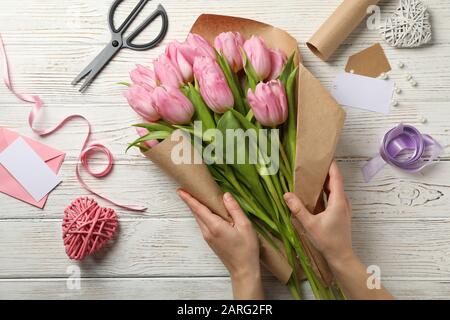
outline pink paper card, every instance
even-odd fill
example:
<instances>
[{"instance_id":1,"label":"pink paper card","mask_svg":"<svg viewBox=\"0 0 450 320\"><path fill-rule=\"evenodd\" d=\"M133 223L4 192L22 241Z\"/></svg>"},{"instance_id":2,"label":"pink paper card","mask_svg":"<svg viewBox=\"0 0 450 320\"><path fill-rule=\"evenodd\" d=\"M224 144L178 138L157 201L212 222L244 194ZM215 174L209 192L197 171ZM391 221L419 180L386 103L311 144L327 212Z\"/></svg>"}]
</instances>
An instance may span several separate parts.
<instances>
[{"instance_id":1,"label":"pink paper card","mask_svg":"<svg viewBox=\"0 0 450 320\"><path fill-rule=\"evenodd\" d=\"M20 184L33 198L37 203L41 200L61 182L61 180L48 166L31 147L27 144L23 138L20 137L9 145L0 155L0 163Z\"/></svg>"}]
</instances>

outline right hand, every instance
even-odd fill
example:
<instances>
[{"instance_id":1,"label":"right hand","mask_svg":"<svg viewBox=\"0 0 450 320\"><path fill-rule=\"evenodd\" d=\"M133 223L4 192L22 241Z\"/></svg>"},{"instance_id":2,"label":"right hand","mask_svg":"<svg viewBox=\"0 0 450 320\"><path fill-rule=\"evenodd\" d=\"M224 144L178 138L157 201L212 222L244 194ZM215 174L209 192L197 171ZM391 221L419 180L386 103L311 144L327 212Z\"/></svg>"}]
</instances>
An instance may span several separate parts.
<instances>
[{"instance_id":1,"label":"right hand","mask_svg":"<svg viewBox=\"0 0 450 320\"><path fill-rule=\"evenodd\" d=\"M346 258L353 255L351 232L351 205L344 191L343 178L336 163L333 160L329 173L329 179L326 191L328 195L328 205L325 211L316 215L311 214L296 195L292 193L285 194L284 198L294 217L300 221L304 228L308 237L312 243L325 257L329 263Z\"/></svg>"}]
</instances>

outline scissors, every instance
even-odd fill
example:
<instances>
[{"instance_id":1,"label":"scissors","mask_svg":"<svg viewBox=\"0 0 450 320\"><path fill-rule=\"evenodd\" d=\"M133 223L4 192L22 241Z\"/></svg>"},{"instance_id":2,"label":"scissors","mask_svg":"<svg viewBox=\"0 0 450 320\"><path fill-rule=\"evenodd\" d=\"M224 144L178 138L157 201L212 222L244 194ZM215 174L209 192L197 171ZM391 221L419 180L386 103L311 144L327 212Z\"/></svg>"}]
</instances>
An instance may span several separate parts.
<instances>
[{"instance_id":1,"label":"scissors","mask_svg":"<svg viewBox=\"0 0 450 320\"><path fill-rule=\"evenodd\" d=\"M163 6L159 4L156 10L133 32L125 38L124 34L146 5L150 0L141 0L125 20L120 27L116 29L114 22L115 11L124 0L115 0L109 12L109 24L112 37L111 41L95 59L73 80L72 85L78 84L82 79L86 79L79 91L84 92L92 83L98 75L115 56L121 49L126 48L137 51L142 51L151 49L157 46L163 40L167 33L168 29L168 16ZM155 39L145 44L134 44L133 40L159 16L162 18L162 29Z\"/></svg>"}]
</instances>

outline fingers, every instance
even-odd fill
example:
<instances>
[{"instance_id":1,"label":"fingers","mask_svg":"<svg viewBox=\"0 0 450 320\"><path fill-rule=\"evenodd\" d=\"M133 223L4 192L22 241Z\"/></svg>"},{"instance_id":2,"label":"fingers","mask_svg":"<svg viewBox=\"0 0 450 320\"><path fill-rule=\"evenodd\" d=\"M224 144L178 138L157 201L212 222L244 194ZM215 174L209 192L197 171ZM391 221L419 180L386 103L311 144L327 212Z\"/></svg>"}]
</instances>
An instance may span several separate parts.
<instances>
[{"instance_id":1,"label":"fingers","mask_svg":"<svg viewBox=\"0 0 450 320\"><path fill-rule=\"evenodd\" d=\"M231 216L236 226L247 226L251 223L250 222L238 203L230 193L225 193L224 196L224 204L227 210Z\"/></svg>"},{"instance_id":2,"label":"fingers","mask_svg":"<svg viewBox=\"0 0 450 320\"><path fill-rule=\"evenodd\" d=\"M329 175L329 180L328 185L326 189L328 189L329 202L335 201L339 199L345 199L345 195L343 177L336 162L334 161L333 161L330 168Z\"/></svg>"},{"instance_id":3,"label":"fingers","mask_svg":"<svg viewBox=\"0 0 450 320\"><path fill-rule=\"evenodd\" d=\"M189 207L194 214L194 216L198 219L200 226L207 229L212 235L216 235L223 227L227 226L226 222L221 218L217 215L212 213L209 209L194 198L188 193L180 189L176 191L180 197Z\"/></svg>"},{"instance_id":4,"label":"fingers","mask_svg":"<svg viewBox=\"0 0 450 320\"><path fill-rule=\"evenodd\" d=\"M296 217L302 224L305 228L312 222L313 216L306 208L301 201L295 194L291 193L287 193L283 196L294 217Z\"/></svg>"},{"instance_id":5,"label":"fingers","mask_svg":"<svg viewBox=\"0 0 450 320\"><path fill-rule=\"evenodd\" d=\"M196 214L193 214L194 217L197 223L198 224L203 236L205 240L209 241L212 237L211 233L207 226L202 222Z\"/></svg>"}]
</instances>

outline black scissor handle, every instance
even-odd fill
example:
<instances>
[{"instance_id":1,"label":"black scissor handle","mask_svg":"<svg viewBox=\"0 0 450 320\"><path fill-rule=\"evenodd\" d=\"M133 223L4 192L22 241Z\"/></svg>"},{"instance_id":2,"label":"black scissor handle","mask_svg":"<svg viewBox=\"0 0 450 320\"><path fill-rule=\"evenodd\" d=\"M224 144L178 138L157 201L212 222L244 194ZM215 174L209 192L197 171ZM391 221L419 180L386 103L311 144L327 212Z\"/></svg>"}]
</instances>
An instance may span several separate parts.
<instances>
[{"instance_id":1,"label":"black scissor handle","mask_svg":"<svg viewBox=\"0 0 450 320\"><path fill-rule=\"evenodd\" d=\"M153 12L151 16L144 21L134 32L125 39L123 39L124 34L150 0L140 0L136 6L119 28L116 28L114 22L114 18L117 8L125 0L116 0L111 7L109 14L109 23L111 31L114 34L113 39L117 39L117 35L123 38L122 47L140 51L150 49L158 45L164 38L168 30L169 21L167 13L163 6L159 4L157 9ZM132 41L159 16L162 18L162 28L156 39L144 44L133 44Z\"/></svg>"},{"instance_id":2,"label":"black scissor handle","mask_svg":"<svg viewBox=\"0 0 450 320\"><path fill-rule=\"evenodd\" d=\"M116 33L123 35L132 23L150 0L140 0L139 2L133 10L124 21L119 28L116 28L114 23L114 19L116 11L119 6L124 0L115 0L109 11L109 22L110 28L112 33Z\"/></svg>"},{"instance_id":3,"label":"black scissor handle","mask_svg":"<svg viewBox=\"0 0 450 320\"><path fill-rule=\"evenodd\" d=\"M153 12L151 16L144 21L135 31L124 40L123 47L139 51L147 50L156 47L165 37L168 31L169 21L167 13L163 6L159 4L157 9ZM162 27L157 37L153 40L147 43L143 44L133 44L132 41L143 31L156 19L159 17L160 15L162 19Z\"/></svg>"}]
</instances>

